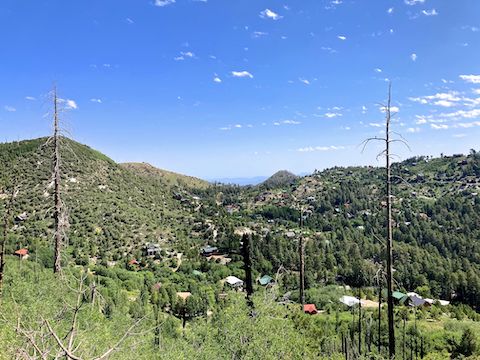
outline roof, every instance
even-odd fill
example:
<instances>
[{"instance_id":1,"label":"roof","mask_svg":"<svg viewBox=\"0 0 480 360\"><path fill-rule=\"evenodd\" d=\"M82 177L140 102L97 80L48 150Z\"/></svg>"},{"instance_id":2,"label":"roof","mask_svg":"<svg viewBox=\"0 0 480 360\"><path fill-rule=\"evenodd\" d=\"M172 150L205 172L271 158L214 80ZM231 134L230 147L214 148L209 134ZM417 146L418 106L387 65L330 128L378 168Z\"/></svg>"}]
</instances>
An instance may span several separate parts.
<instances>
[{"instance_id":1,"label":"roof","mask_svg":"<svg viewBox=\"0 0 480 360\"><path fill-rule=\"evenodd\" d=\"M339 300L339 301L347 306L351 307L360 303L360 301L358 298L351 296L342 296Z\"/></svg>"},{"instance_id":2,"label":"roof","mask_svg":"<svg viewBox=\"0 0 480 360\"><path fill-rule=\"evenodd\" d=\"M211 252L215 252L219 250L218 249L217 247L213 247L209 245L207 246L206 246L202 248L202 252L207 253Z\"/></svg>"},{"instance_id":3,"label":"roof","mask_svg":"<svg viewBox=\"0 0 480 360\"><path fill-rule=\"evenodd\" d=\"M444 300L438 300L438 303L442 306L446 306L450 304L450 301Z\"/></svg>"},{"instance_id":4,"label":"roof","mask_svg":"<svg viewBox=\"0 0 480 360\"><path fill-rule=\"evenodd\" d=\"M305 313L314 314L316 314L318 312L316 308L315 304L305 304L303 307Z\"/></svg>"},{"instance_id":5,"label":"roof","mask_svg":"<svg viewBox=\"0 0 480 360\"><path fill-rule=\"evenodd\" d=\"M15 250L15 254L20 256L24 256L28 255L29 251L27 250L29 249L23 248L21 249L20 249L16 251Z\"/></svg>"},{"instance_id":6,"label":"roof","mask_svg":"<svg viewBox=\"0 0 480 360\"><path fill-rule=\"evenodd\" d=\"M411 305L417 307L427 305L431 305L423 299L414 295L412 296L410 296Z\"/></svg>"},{"instance_id":7,"label":"roof","mask_svg":"<svg viewBox=\"0 0 480 360\"><path fill-rule=\"evenodd\" d=\"M176 295L184 300L185 300L191 296L192 296L191 292L177 292Z\"/></svg>"},{"instance_id":8,"label":"roof","mask_svg":"<svg viewBox=\"0 0 480 360\"><path fill-rule=\"evenodd\" d=\"M243 281L240 279L234 276L228 276L225 280L228 284L233 285L243 284Z\"/></svg>"},{"instance_id":9,"label":"roof","mask_svg":"<svg viewBox=\"0 0 480 360\"><path fill-rule=\"evenodd\" d=\"M264 286L267 285L273 281L273 278L272 277L268 275L266 275L262 276L259 280L259 283Z\"/></svg>"},{"instance_id":10,"label":"roof","mask_svg":"<svg viewBox=\"0 0 480 360\"><path fill-rule=\"evenodd\" d=\"M128 264L131 265L137 265L140 263L135 259L133 259L129 261Z\"/></svg>"},{"instance_id":11,"label":"roof","mask_svg":"<svg viewBox=\"0 0 480 360\"><path fill-rule=\"evenodd\" d=\"M400 300L406 296L407 296L407 295L403 293L398 291L394 291L392 294L392 297L398 300Z\"/></svg>"}]
</instances>

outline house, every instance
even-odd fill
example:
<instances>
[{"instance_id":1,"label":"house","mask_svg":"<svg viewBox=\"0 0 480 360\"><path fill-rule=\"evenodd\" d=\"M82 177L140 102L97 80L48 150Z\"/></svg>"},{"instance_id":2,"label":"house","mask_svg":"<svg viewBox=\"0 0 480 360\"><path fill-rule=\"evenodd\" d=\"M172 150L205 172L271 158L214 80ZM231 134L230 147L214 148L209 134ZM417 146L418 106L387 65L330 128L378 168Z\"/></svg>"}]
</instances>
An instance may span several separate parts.
<instances>
[{"instance_id":1,"label":"house","mask_svg":"<svg viewBox=\"0 0 480 360\"><path fill-rule=\"evenodd\" d=\"M25 248L23 248L16 251L15 250L15 254L17 257L18 255L20 259L24 259L28 258L29 250Z\"/></svg>"},{"instance_id":2,"label":"house","mask_svg":"<svg viewBox=\"0 0 480 360\"><path fill-rule=\"evenodd\" d=\"M344 295L346 296L342 296L339 300L340 302L349 307L352 307L359 304L360 302L361 301L357 298L352 296L350 296Z\"/></svg>"},{"instance_id":3,"label":"house","mask_svg":"<svg viewBox=\"0 0 480 360\"><path fill-rule=\"evenodd\" d=\"M158 244L147 243L145 247L145 252L147 256L154 256L158 254L160 254L161 250L160 245Z\"/></svg>"},{"instance_id":4,"label":"house","mask_svg":"<svg viewBox=\"0 0 480 360\"><path fill-rule=\"evenodd\" d=\"M16 216L15 215L14 221L17 222L23 222L27 220L28 216L27 212L24 212L20 214Z\"/></svg>"},{"instance_id":5,"label":"house","mask_svg":"<svg viewBox=\"0 0 480 360\"><path fill-rule=\"evenodd\" d=\"M133 259L129 261L128 264L133 266L135 265L139 265L139 262L135 259Z\"/></svg>"},{"instance_id":6,"label":"house","mask_svg":"<svg viewBox=\"0 0 480 360\"><path fill-rule=\"evenodd\" d=\"M233 288L239 290L241 290L243 286L244 282L240 279L234 276L228 276L225 280L225 282Z\"/></svg>"},{"instance_id":7,"label":"house","mask_svg":"<svg viewBox=\"0 0 480 360\"><path fill-rule=\"evenodd\" d=\"M303 309L306 314L314 315L318 313L318 309L317 311L315 304L304 304Z\"/></svg>"},{"instance_id":8,"label":"house","mask_svg":"<svg viewBox=\"0 0 480 360\"><path fill-rule=\"evenodd\" d=\"M209 245L207 245L201 249L201 254L204 256L210 256L218 253L218 249L217 247L213 247Z\"/></svg>"},{"instance_id":9,"label":"house","mask_svg":"<svg viewBox=\"0 0 480 360\"><path fill-rule=\"evenodd\" d=\"M267 286L273 283L274 283L274 279L268 275L264 275L258 280L261 286Z\"/></svg>"},{"instance_id":10,"label":"house","mask_svg":"<svg viewBox=\"0 0 480 360\"><path fill-rule=\"evenodd\" d=\"M398 303L402 303L403 304L408 297L407 295L403 293L398 291L394 291L392 294L392 296L394 300L394 302Z\"/></svg>"},{"instance_id":11,"label":"house","mask_svg":"<svg viewBox=\"0 0 480 360\"><path fill-rule=\"evenodd\" d=\"M176 295L184 301L185 301L191 296L192 296L191 292L177 292Z\"/></svg>"}]
</instances>

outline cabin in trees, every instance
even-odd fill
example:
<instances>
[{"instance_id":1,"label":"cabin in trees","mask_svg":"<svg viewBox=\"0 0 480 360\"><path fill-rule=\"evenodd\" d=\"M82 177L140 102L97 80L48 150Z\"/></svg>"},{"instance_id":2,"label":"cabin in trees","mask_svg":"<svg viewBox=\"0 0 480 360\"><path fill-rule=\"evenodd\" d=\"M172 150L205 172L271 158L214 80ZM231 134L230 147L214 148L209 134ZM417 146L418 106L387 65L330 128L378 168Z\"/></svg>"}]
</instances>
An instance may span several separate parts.
<instances>
[{"instance_id":1,"label":"cabin in trees","mask_svg":"<svg viewBox=\"0 0 480 360\"><path fill-rule=\"evenodd\" d=\"M318 313L318 311L315 304L306 304L303 306L304 312L304 313L312 315L314 315Z\"/></svg>"},{"instance_id":2,"label":"cabin in trees","mask_svg":"<svg viewBox=\"0 0 480 360\"><path fill-rule=\"evenodd\" d=\"M264 286L268 286L274 283L274 279L268 275L263 275L258 281L260 285Z\"/></svg>"},{"instance_id":3,"label":"cabin in trees","mask_svg":"<svg viewBox=\"0 0 480 360\"><path fill-rule=\"evenodd\" d=\"M201 249L201 253L202 255L207 257L210 256L217 254L218 254L218 249L219 248L208 245Z\"/></svg>"},{"instance_id":4,"label":"cabin in trees","mask_svg":"<svg viewBox=\"0 0 480 360\"><path fill-rule=\"evenodd\" d=\"M19 257L19 258L23 260L24 259L28 258L29 254L29 253L28 249L24 248L15 251L15 255Z\"/></svg>"},{"instance_id":5,"label":"cabin in trees","mask_svg":"<svg viewBox=\"0 0 480 360\"><path fill-rule=\"evenodd\" d=\"M240 291L243 289L244 282L240 279L234 276L229 276L225 279L225 283L226 283L233 289Z\"/></svg>"},{"instance_id":6,"label":"cabin in trees","mask_svg":"<svg viewBox=\"0 0 480 360\"><path fill-rule=\"evenodd\" d=\"M159 244L154 244L150 243L145 245L145 254L148 256L155 256L160 254L161 250L161 248Z\"/></svg>"}]
</instances>

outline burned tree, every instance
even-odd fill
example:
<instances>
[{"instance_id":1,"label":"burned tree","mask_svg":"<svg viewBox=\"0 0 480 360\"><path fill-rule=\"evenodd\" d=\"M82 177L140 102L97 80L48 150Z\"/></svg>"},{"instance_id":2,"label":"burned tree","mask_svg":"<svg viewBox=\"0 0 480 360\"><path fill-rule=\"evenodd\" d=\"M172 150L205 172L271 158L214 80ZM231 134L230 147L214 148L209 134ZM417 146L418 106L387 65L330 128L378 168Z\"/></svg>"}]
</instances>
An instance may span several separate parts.
<instances>
[{"instance_id":1,"label":"burned tree","mask_svg":"<svg viewBox=\"0 0 480 360\"><path fill-rule=\"evenodd\" d=\"M17 194L16 186L14 186L11 191L10 196L5 206L5 209L3 221L3 232L2 237L0 243L0 298L1 300L3 285L3 281L5 265L5 257L7 241L8 234L10 223L10 218L14 201Z\"/></svg>"},{"instance_id":2,"label":"burned tree","mask_svg":"<svg viewBox=\"0 0 480 360\"><path fill-rule=\"evenodd\" d=\"M305 246L303 230L303 209L301 209L300 216L300 227L301 231L299 242L299 249L298 247L299 253L299 298L302 308L303 312L303 307L305 303L305 253L304 255L305 250Z\"/></svg>"},{"instance_id":3,"label":"burned tree","mask_svg":"<svg viewBox=\"0 0 480 360\"><path fill-rule=\"evenodd\" d=\"M392 215L392 186L391 163L392 157L396 155L391 153L391 144L395 142L400 142L404 144L408 147L408 144L402 139L392 139L391 120L393 116L391 104L391 84L389 84L388 91L388 98L386 104L380 104L385 113L385 137L382 138L378 137L369 138L363 142L363 150L372 141L380 141L385 144L385 148L377 155L377 159L384 155L386 160L385 167L385 184L386 214L387 219L386 228L386 262L387 304L388 324L389 346L389 358L395 358L395 334L393 292L393 232L392 228L393 224Z\"/></svg>"},{"instance_id":4,"label":"burned tree","mask_svg":"<svg viewBox=\"0 0 480 360\"><path fill-rule=\"evenodd\" d=\"M61 212L60 181L61 181L60 168L59 133L58 101L56 89L54 87L54 122L53 145L54 150L53 153L53 170L54 192L54 229L55 233L54 258L54 272L58 273L62 270L61 263L62 240L61 225Z\"/></svg>"}]
</instances>

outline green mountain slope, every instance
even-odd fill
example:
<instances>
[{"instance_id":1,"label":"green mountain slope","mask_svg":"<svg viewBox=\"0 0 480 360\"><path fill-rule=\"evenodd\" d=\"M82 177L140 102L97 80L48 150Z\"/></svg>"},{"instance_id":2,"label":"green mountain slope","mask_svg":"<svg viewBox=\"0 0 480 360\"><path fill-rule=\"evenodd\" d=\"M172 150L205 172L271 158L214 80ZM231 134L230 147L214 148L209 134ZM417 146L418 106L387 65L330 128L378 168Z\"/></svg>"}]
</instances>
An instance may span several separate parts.
<instances>
[{"instance_id":1,"label":"green mountain slope","mask_svg":"<svg viewBox=\"0 0 480 360\"><path fill-rule=\"evenodd\" d=\"M157 168L147 163L122 163L121 166L133 172L143 176L157 178L161 179L162 181L171 186L178 186L190 188L204 189L211 185L207 181L197 178L180 174L173 172Z\"/></svg>"},{"instance_id":2,"label":"green mountain slope","mask_svg":"<svg viewBox=\"0 0 480 360\"><path fill-rule=\"evenodd\" d=\"M68 242L76 257L85 259L98 257L104 260L114 260L136 251L146 242L173 243L190 237L191 219L198 205L189 189L179 181L157 177L139 175L128 166L120 166L107 157L88 147L67 139L62 139L62 184L63 200L69 214ZM14 214L26 214L26 220L17 222L11 232L12 239L9 243L11 247L29 246L32 250L35 246L47 247L51 241L53 221L51 209L53 205L51 180L51 145L46 145L47 139L43 138L34 140L0 145L0 195L6 198L7 186L13 177L17 183L19 192L14 208ZM190 181L188 185L205 187L205 183Z\"/></svg>"}]
</instances>

